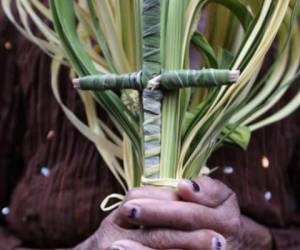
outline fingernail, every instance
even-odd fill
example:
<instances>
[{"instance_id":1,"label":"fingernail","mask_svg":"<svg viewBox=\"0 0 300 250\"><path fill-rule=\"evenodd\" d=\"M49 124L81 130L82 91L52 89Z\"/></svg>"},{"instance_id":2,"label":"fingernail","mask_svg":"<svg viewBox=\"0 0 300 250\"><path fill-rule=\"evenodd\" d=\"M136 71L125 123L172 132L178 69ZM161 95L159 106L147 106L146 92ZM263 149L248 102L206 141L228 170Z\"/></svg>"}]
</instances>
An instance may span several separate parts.
<instances>
[{"instance_id":1,"label":"fingernail","mask_svg":"<svg viewBox=\"0 0 300 250\"><path fill-rule=\"evenodd\" d=\"M191 180L190 181L192 185L194 193L195 192L200 192L200 187L195 181Z\"/></svg>"},{"instance_id":2,"label":"fingernail","mask_svg":"<svg viewBox=\"0 0 300 250\"><path fill-rule=\"evenodd\" d=\"M138 216L139 210L136 208L131 208L129 212L128 217L131 219L136 219Z\"/></svg>"},{"instance_id":3,"label":"fingernail","mask_svg":"<svg viewBox=\"0 0 300 250\"><path fill-rule=\"evenodd\" d=\"M221 250L223 245L219 238L218 237L214 237L212 240L212 249L215 250Z\"/></svg>"},{"instance_id":4,"label":"fingernail","mask_svg":"<svg viewBox=\"0 0 300 250\"><path fill-rule=\"evenodd\" d=\"M126 216L131 219L135 219L139 217L140 212L140 208L134 204L132 204L129 202L130 203L125 203L121 208L121 213L125 216Z\"/></svg>"}]
</instances>

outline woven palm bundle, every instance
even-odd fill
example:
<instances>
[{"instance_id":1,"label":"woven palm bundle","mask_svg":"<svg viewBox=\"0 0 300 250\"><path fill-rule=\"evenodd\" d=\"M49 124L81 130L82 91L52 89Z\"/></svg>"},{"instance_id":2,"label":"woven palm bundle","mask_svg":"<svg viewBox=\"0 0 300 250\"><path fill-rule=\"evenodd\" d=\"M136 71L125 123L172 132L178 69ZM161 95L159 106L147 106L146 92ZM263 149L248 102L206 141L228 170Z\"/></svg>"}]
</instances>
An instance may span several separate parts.
<instances>
[{"instance_id":1,"label":"woven palm bundle","mask_svg":"<svg viewBox=\"0 0 300 250\"><path fill-rule=\"evenodd\" d=\"M49 7L36 0L0 0L5 12L8 17L24 35L52 57L51 80L53 92L66 115L78 130L94 143L109 168L125 191L133 187L145 184L175 187L178 179L194 177L210 171L205 167L208 159L213 152L225 144L233 144L246 150L252 132L286 117L300 106L300 92L295 94L285 106L273 113L268 112L288 90L299 73L300 51L298 18L300 0L153 0L49 0ZM70 68L70 76L85 108L88 124L83 123L65 105L61 99L58 89L58 75L62 64ZM97 114L96 110L98 105L107 112L115 127L114 129L107 127ZM199 53L199 68L190 70L190 49L193 44L194 48L193 53ZM272 52L275 56L273 61L267 65L267 70L261 71L273 43ZM42 35L37 37L32 30L32 26L36 26ZM12 12L13 1L16 5L18 19ZM113 197L119 198L123 196L114 194L106 199ZM201 24L198 30L199 19Z\"/></svg>"}]
</instances>

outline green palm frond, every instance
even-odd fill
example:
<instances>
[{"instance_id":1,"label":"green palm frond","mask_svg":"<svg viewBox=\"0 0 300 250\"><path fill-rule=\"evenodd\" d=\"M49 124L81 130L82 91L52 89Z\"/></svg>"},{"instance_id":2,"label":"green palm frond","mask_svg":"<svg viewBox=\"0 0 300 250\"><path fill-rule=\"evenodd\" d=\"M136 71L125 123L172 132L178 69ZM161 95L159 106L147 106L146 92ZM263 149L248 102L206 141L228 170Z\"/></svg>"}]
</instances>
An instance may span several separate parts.
<instances>
[{"instance_id":1,"label":"green palm frond","mask_svg":"<svg viewBox=\"0 0 300 250\"><path fill-rule=\"evenodd\" d=\"M7 16L16 26L22 34L35 43L53 58L52 73L52 86L55 95L67 116L78 129L94 143L110 169L125 190L146 183L169 186L176 186L176 179L198 176L212 153L226 143L234 144L246 150L252 131L281 120L296 110L300 105L299 91L283 108L274 113L265 115L291 87L294 79L299 75L300 52L299 39L300 32L298 22L300 0L260 0L254 1L242 0L143 0L50 0L50 6L43 5L37 0L16 0L18 22L12 11L12 0L0 0ZM92 91L77 90L83 102L86 112L87 124L82 123L63 103L58 92L58 73L61 64L68 66L74 78L79 77L83 87ZM143 89L150 85L162 94L162 101L152 96L153 104L161 105L161 112L151 114L151 105L149 110L145 101L152 92ZM189 53L191 44L195 45L200 53L200 71L189 71ZM98 104L104 109L114 124L115 130L108 128L97 114L96 109ZM269 63L267 71L261 72L267 55L273 43L277 45L272 47L275 58ZM235 84L230 84L228 72L241 72ZM158 133L144 133L146 126L159 128ZM158 160L158 164L145 168L146 159ZM30 23L34 24L41 32L41 36L35 36ZM197 30L198 21L202 19L204 24L201 30ZM221 72L226 72L225 81L220 80ZM149 145L157 146L147 151ZM214 87L209 86L213 81Z\"/></svg>"}]
</instances>

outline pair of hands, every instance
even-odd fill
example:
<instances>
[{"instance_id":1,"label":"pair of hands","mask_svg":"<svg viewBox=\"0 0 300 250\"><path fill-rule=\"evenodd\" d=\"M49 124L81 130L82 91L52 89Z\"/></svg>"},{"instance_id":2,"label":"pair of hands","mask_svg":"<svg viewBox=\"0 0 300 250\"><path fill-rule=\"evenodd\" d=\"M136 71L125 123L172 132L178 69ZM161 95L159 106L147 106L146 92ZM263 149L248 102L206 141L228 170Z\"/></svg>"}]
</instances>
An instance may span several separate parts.
<instances>
[{"instance_id":1,"label":"pair of hands","mask_svg":"<svg viewBox=\"0 0 300 250\"><path fill-rule=\"evenodd\" d=\"M74 249L127 250L151 250L156 249L181 250L227 250L246 249L267 250L271 249L271 237L269 231L264 227L241 215L235 193L225 185L218 180L214 180L208 177L200 177L192 181L188 180L180 180L177 190L172 190L167 188L145 187L133 189L127 195L124 201L120 207L109 215L102 223L97 232L86 241Z\"/></svg>"}]
</instances>

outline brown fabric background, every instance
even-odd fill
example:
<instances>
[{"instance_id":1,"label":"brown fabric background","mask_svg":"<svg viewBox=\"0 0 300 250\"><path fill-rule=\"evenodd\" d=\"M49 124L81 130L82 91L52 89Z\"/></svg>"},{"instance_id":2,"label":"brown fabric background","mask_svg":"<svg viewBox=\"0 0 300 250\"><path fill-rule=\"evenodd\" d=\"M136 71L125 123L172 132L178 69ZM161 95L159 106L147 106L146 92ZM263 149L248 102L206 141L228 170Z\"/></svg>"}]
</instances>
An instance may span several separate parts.
<instances>
[{"instance_id":1,"label":"brown fabric background","mask_svg":"<svg viewBox=\"0 0 300 250\"><path fill-rule=\"evenodd\" d=\"M0 241L0 249L13 249L18 246L46 248L74 246L95 231L106 214L100 211L99 204L106 195L114 191L119 191L119 187L109 172L93 145L77 132L66 118L53 97L50 87L49 65L50 61L39 49L20 36L0 12L0 72L1 76L0 105L0 208L8 206L11 212L6 216L1 216ZM300 142L300 111L283 121L259 131L253 135L253 139L247 153L234 148L228 148L217 153L209 163L210 167L219 166L214 176L231 186L237 193L243 213L272 229L277 249L292 250L300 249L300 210L299 206L300 158L298 153ZM84 120L82 105L67 79L67 72L61 74L61 88L62 100ZM270 159L270 167L266 169L261 166L262 154ZM41 167L49 167L50 174L47 178L41 174ZM231 166L235 170L231 175L225 174L223 170L225 166ZM266 191L273 193L270 202L263 199ZM4 45L8 41L12 43L12 49L6 49ZM47 139L47 135L52 129L55 138Z\"/></svg>"}]
</instances>

